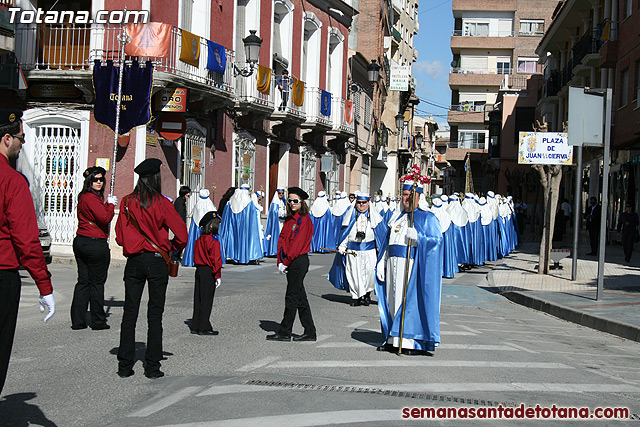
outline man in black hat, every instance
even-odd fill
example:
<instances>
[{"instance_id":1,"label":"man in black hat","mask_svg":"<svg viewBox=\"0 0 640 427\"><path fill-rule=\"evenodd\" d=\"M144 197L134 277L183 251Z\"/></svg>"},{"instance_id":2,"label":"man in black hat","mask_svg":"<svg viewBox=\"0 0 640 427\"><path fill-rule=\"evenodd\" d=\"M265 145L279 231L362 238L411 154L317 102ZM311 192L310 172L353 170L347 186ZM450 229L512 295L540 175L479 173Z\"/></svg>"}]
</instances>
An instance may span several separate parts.
<instances>
[{"instance_id":1,"label":"man in black hat","mask_svg":"<svg viewBox=\"0 0 640 427\"><path fill-rule=\"evenodd\" d=\"M4 385L12 347L17 319L21 285L18 269L21 265L27 270L35 282L40 292L40 309L42 313L47 305L49 311L44 320L48 321L55 312L55 302L49 273L41 247L35 211L27 180L11 166L18 158L22 145L25 141L21 118L22 112L18 110L0 110L0 255L0 318L0 393Z\"/></svg>"},{"instance_id":2,"label":"man in black hat","mask_svg":"<svg viewBox=\"0 0 640 427\"><path fill-rule=\"evenodd\" d=\"M290 93L290 89L293 84L293 80L289 77L289 73L286 69L282 71L282 75L276 78L276 83L281 94L282 101L279 107L279 111L284 111L287 105Z\"/></svg>"}]
</instances>

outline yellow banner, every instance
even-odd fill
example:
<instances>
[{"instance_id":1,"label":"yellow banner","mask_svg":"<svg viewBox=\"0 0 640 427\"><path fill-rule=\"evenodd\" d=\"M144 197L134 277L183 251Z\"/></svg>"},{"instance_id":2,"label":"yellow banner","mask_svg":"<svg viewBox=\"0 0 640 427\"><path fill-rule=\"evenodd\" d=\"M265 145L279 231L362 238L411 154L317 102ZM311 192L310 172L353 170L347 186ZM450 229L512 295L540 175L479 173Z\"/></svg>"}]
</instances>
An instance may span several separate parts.
<instances>
[{"instance_id":1,"label":"yellow banner","mask_svg":"<svg viewBox=\"0 0 640 427\"><path fill-rule=\"evenodd\" d=\"M179 59L184 62L193 66L197 67L199 66L200 48L200 37L182 29L181 50Z\"/></svg>"},{"instance_id":2,"label":"yellow banner","mask_svg":"<svg viewBox=\"0 0 640 427\"><path fill-rule=\"evenodd\" d=\"M269 94L270 92L271 76L272 70L269 68L258 64L257 79L257 90L262 93Z\"/></svg>"},{"instance_id":3,"label":"yellow banner","mask_svg":"<svg viewBox=\"0 0 640 427\"><path fill-rule=\"evenodd\" d=\"M305 82L298 79L294 77L292 88L292 102L297 106L302 106L304 102L304 96Z\"/></svg>"}]
</instances>

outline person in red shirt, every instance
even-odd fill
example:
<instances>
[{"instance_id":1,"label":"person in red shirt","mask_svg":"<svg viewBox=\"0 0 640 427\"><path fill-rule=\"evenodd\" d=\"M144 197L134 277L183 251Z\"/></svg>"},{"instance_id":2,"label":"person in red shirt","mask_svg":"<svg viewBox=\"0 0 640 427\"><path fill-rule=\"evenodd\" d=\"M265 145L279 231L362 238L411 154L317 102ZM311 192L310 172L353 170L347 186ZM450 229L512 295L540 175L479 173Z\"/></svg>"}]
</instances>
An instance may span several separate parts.
<instances>
[{"instance_id":1,"label":"person in red shirt","mask_svg":"<svg viewBox=\"0 0 640 427\"><path fill-rule=\"evenodd\" d=\"M40 292L40 312L45 311L45 305L49 307L49 312L44 319L46 323L55 313L55 302L49 273L39 239L39 234L33 201L26 178L11 166L16 162L22 146L25 142L20 110L0 110L0 291L0 393L4 386L14 338L18 312L21 288L21 280L18 270L21 265L29 272Z\"/></svg>"},{"instance_id":2,"label":"person in red shirt","mask_svg":"<svg viewBox=\"0 0 640 427\"><path fill-rule=\"evenodd\" d=\"M104 285L106 281L110 262L110 250L107 241L109 230L109 225L114 215L114 209L118 199L114 196L108 196L107 203L103 202L106 170L101 167L95 166L87 169L83 174L85 178L82 190L78 197L77 213L78 217L78 230L73 242L73 249L78 271L78 280L75 286L71 307L71 328L75 330L87 328L86 317L87 308L89 305L93 330L100 330L109 329L104 308Z\"/></svg>"},{"instance_id":3,"label":"person in red shirt","mask_svg":"<svg viewBox=\"0 0 640 427\"><path fill-rule=\"evenodd\" d=\"M298 311L301 323L304 329L304 333L293 338L294 341L316 341L317 335L310 308L305 291L303 282L309 267L309 261L308 254L313 233L313 224L308 214L309 210L305 201L309 197L307 193L298 187L292 187L288 189L287 211L288 216L285 221L278 241L277 252L278 268L281 274L287 274L287 286L285 298L285 309L279 332L266 336L267 340L282 341L291 341L293 324Z\"/></svg>"},{"instance_id":4,"label":"person in red shirt","mask_svg":"<svg viewBox=\"0 0 640 427\"><path fill-rule=\"evenodd\" d=\"M161 252L166 253L184 248L188 238L185 224L171 202L161 195L160 160L151 158L140 163L134 170L140 177L132 193L123 198L116 226L116 242L123 247L123 253L127 260L124 273L125 293L124 311L122 320L118 353L119 368L117 373L121 377L129 377L134 374L133 367L135 360L135 330L142 293L147 281L149 295L147 319L148 326L145 375L148 378L158 378L165 375L160 369L162 356L162 317L164 309L169 274L167 262ZM168 235L170 229L175 237L170 241Z\"/></svg>"},{"instance_id":5,"label":"person in red shirt","mask_svg":"<svg viewBox=\"0 0 640 427\"><path fill-rule=\"evenodd\" d=\"M205 214L198 224L202 229L202 234L196 241L194 247L194 263L196 268L194 294L194 306L191 324L191 333L201 335L218 335L218 331L214 330L209 320L211 313L216 288L221 285L221 273L222 263L220 243L218 239L218 229L222 220L212 211Z\"/></svg>"}]
</instances>

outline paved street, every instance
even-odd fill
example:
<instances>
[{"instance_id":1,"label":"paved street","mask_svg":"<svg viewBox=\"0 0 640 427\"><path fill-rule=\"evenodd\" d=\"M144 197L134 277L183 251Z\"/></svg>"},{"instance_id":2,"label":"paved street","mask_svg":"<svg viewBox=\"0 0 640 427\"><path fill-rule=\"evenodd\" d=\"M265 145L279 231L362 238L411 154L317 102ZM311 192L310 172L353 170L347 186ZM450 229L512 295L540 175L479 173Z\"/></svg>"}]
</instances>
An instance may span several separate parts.
<instances>
[{"instance_id":1,"label":"paved street","mask_svg":"<svg viewBox=\"0 0 640 427\"><path fill-rule=\"evenodd\" d=\"M69 310L75 277L75 265L51 264L58 309L52 323L44 324L37 307L37 290L28 277L24 281L17 333L8 378L0 403L0 422L5 425L112 426L209 426L358 425L366 422L378 425L402 425L402 407L458 407L481 408L500 404L513 405L614 406L627 406L632 414L640 413L640 344L567 322L515 304L489 290L486 277L491 267L478 268L444 281L442 297L442 344L433 357L397 355L375 351L381 340L377 307L349 307L350 296L333 288L325 278L332 259L331 255L313 255L306 285L319 336L317 343L267 342L264 336L276 329L283 313L285 282L271 259L260 265L224 266L222 286L217 291L211 322L221 335L212 337L191 335L185 322L191 317L194 268L181 268L181 276L170 280L164 322L165 378L150 380L142 376L146 330L146 309L141 310L137 331L138 357L133 378L118 378L116 355L124 293L121 266L111 267L106 293L110 331L70 330ZM501 425L533 425L531 421L504 420ZM487 425L485 421L466 420L464 425ZM611 425L611 421L599 420L592 425ZM298 321L293 333L303 333Z\"/></svg>"}]
</instances>

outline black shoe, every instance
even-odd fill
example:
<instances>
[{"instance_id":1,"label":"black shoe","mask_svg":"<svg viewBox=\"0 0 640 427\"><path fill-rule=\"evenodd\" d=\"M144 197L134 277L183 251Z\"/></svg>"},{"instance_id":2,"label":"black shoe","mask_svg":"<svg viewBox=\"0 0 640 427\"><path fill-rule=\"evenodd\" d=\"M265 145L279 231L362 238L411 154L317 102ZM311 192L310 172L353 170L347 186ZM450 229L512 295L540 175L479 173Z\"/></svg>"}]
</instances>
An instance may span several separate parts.
<instances>
[{"instance_id":1,"label":"black shoe","mask_svg":"<svg viewBox=\"0 0 640 427\"><path fill-rule=\"evenodd\" d=\"M90 328L93 330L105 330L110 329L110 325L106 324L94 325Z\"/></svg>"},{"instance_id":2,"label":"black shoe","mask_svg":"<svg viewBox=\"0 0 640 427\"><path fill-rule=\"evenodd\" d=\"M368 306L370 305L370 301L367 300L365 296L364 296L359 299L359 301L360 305L364 306Z\"/></svg>"},{"instance_id":3,"label":"black shoe","mask_svg":"<svg viewBox=\"0 0 640 427\"><path fill-rule=\"evenodd\" d=\"M199 334L200 331L196 330L190 330L190 333L193 334Z\"/></svg>"},{"instance_id":4,"label":"black shoe","mask_svg":"<svg viewBox=\"0 0 640 427\"><path fill-rule=\"evenodd\" d=\"M213 330L207 330L203 331L198 331L197 334L200 335L206 335L211 336L220 334L218 333L220 332Z\"/></svg>"},{"instance_id":5,"label":"black shoe","mask_svg":"<svg viewBox=\"0 0 640 427\"><path fill-rule=\"evenodd\" d=\"M370 292L368 292L364 295L363 300L367 306L371 304L371 299Z\"/></svg>"},{"instance_id":6,"label":"black shoe","mask_svg":"<svg viewBox=\"0 0 640 427\"><path fill-rule=\"evenodd\" d=\"M147 372L146 370L144 376L150 379L155 379L160 378L164 376L164 372L161 371L161 370L157 370L155 371Z\"/></svg>"},{"instance_id":7,"label":"black shoe","mask_svg":"<svg viewBox=\"0 0 640 427\"><path fill-rule=\"evenodd\" d=\"M275 334L274 334L266 336L267 341L268 340L275 341L291 341L291 336L289 335L281 335L277 333Z\"/></svg>"},{"instance_id":8,"label":"black shoe","mask_svg":"<svg viewBox=\"0 0 640 427\"><path fill-rule=\"evenodd\" d=\"M72 325L71 328L73 330L79 330L86 329L87 327L86 323L85 325L80 325L76 326Z\"/></svg>"},{"instance_id":9,"label":"black shoe","mask_svg":"<svg viewBox=\"0 0 640 427\"><path fill-rule=\"evenodd\" d=\"M350 305L351 307L360 306L361 304L360 300L356 299L352 299Z\"/></svg>"},{"instance_id":10,"label":"black shoe","mask_svg":"<svg viewBox=\"0 0 640 427\"><path fill-rule=\"evenodd\" d=\"M125 378L133 376L135 373L133 369L124 370L120 369L117 372L118 376L122 378Z\"/></svg>"},{"instance_id":11,"label":"black shoe","mask_svg":"<svg viewBox=\"0 0 640 427\"><path fill-rule=\"evenodd\" d=\"M308 334L304 333L304 334L299 336L293 337L293 341L301 342L308 341L317 341L317 337L315 334L313 335Z\"/></svg>"},{"instance_id":12,"label":"black shoe","mask_svg":"<svg viewBox=\"0 0 640 427\"><path fill-rule=\"evenodd\" d=\"M388 343L377 347L377 351L383 351L392 352L394 351L394 347L390 344Z\"/></svg>"}]
</instances>

